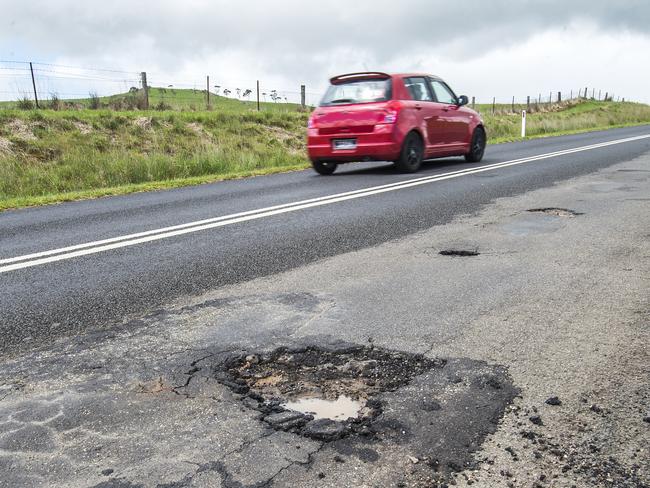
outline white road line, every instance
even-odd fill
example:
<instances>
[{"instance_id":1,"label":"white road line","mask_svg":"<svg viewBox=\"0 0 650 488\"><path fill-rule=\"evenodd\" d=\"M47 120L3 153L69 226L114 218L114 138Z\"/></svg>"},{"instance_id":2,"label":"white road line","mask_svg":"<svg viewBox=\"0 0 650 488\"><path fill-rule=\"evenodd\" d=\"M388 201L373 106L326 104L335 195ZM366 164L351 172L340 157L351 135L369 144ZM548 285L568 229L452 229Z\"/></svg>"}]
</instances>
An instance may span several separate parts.
<instances>
[{"instance_id":1,"label":"white road line","mask_svg":"<svg viewBox=\"0 0 650 488\"><path fill-rule=\"evenodd\" d=\"M650 138L650 134L600 143L524 158L446 173L434 175L321 197L217 217L164 228L97 241L0 260L0 264L8 264L0 267L0 273L12 271L82 256L140 244L200 231L296 211L413 187L435 182L531 162L600 148Z\"/></svg>"}]
</instances>

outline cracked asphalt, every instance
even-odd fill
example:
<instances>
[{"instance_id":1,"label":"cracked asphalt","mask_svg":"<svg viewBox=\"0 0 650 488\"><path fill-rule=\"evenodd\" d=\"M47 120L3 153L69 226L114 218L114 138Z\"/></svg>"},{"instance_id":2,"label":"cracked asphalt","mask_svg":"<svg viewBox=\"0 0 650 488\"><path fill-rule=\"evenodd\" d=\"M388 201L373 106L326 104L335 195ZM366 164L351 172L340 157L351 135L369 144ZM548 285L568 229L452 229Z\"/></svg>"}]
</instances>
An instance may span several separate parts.
<instances>
[{"instance_id":1,"label":"cracked asphalt","mask_svg":"<svg viewBox=\"0 0 650 488\"><path fill-rule=\"evenodd\" d=\"M6 314L2 325L21 341L7 340L0 369L0 487L328 487L442 486L519 487L650 487L650 355L648 349L650 310L650 154L639 148L607 164L598 158L589 172L587 155L578 157L572 176L543 177L527 191L512 190L433 223L418 214L423 224L399 234L278 270L169 297L146 310L134 308L105 317L107 324L97 324L93 315L85 325L46 329L45 339L24 342ZM236 355L316 347L342 352L353 345L400 351L440 361L440 366L378 396L383 410L366 431L327 442L272 428L245 395L221 383L218 372L227 359ZM520 172L499 176L502 185L517 185ZM443 250L471 251L477 255L440 255ZM540 208L568 209L574 212L528 212ZM29 336L38 330L36 319L28 324ZM128 253L117 252L107 264ZM489 187L491 179L477 179Z\"/></svg>"}]
</instances>

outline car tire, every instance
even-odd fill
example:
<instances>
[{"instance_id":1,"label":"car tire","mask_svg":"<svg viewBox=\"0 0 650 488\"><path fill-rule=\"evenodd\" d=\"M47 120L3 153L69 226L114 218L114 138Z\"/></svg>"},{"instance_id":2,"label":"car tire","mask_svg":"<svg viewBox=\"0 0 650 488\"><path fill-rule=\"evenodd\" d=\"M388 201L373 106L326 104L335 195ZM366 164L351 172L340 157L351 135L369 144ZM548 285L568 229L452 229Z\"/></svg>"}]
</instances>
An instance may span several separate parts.
<instances>
[{"instance_id":1,"label":"car tire","mask_svg":"<svg viewBox=\"0 0 650 488\"><path fill-rule=\"evenodd\" d=\"M471 142L470 146L470 150L465 156L466 161L476 163L481 161L483 157L485 151L486 143L486 137L485 130L481 127L477 127L473 133Z\"/></svg>"},{"instance_id":2,"label":"car tire","mask_svg":"<svg viewBox=\"0 0 650 488\"><path fill-rule=\"evenodd\" d=\"M334 173L337 167L337 163L324 161L313 161L312 165L315 171L321 175L330 175Z\"/></svg>"},{"instance_id":3,"label":"car tire","mask_svg":"<svg viewBox=\"0 0 650 488\"><path fill-rule=\"evenodd\" d=\"M419 170L422 164L424 153L424 146L422 138L415 132L411 132L407 136L404 142L399 158L395 163L396 168L401 172L406 173L413 173Z\"/></svg>"}]
</instances>

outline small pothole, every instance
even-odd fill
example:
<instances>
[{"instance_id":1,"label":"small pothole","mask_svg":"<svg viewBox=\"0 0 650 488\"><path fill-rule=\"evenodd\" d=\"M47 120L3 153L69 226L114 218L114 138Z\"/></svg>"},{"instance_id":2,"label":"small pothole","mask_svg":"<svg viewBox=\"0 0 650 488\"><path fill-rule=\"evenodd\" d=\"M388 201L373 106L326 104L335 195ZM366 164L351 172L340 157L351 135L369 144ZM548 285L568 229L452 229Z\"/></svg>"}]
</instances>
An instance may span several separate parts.
<instances>
[{"instance_id":1,"label":"small pothole","mask_svg":"<svg viewBox=\"0 0 650 488\"><path fill-rule=\"evenodd\" d=\"M583 213L575 211L570 209L553 207L547 207L541 208L528 209L527 212L534 213L541 213L554 216L561 217L573 217L583 215Z\"/></svg>"},{"instance_id":2,"label":"small pothole","mask_svg":"<svg viewBox=\"0 0 650 488\"><path fill-rule=\"evenodd\" d=\"M217 378L234 392L241 395L246 405L263 413L263 421L276 430L289 431L311 438L328 441L341 438L353 433L367 433L369 424L382 413L382 402L374 397L384 392L394 391L430 369L444 366L445 361L428 359L421 355L391 351L373 347L348 345L344 348L322 349L315 346L293 349L281 348L269 353L247 353L229 359L217 373Z\"/></svg>"},{"instance_id":3,"label":"small pothole","mask_svg":"<svg viewBox=\"0 0 650 488\"><path fill-rule=\"evenodd\" d=\"M469 257L478 256L481 254L477 250L461 249L446 249L448 250L443 250L438 253L441 255L446 256L465 257Z\"/></svg>"}]
</instances>

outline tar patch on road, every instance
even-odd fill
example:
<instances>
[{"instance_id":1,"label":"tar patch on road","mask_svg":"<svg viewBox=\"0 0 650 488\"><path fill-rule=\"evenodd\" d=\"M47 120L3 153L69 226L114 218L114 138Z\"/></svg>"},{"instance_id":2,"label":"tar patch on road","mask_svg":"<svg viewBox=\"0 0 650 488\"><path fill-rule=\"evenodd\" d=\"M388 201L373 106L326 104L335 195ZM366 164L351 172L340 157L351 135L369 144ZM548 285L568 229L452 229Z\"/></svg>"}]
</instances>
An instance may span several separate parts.
<instances>
[{"instance_id":1,"label":"tar patch on road","mask_svg":"<svg viewBox=\"0 0 650 488\"><path fill-rule=\"evenodd\" d=\"M260 412L259 418L270 430L283 431L322 442L324 446L310 460L309 465L298 465L284 472L285 482L303 486L322 485L324 480L315 476L326 471L331 481L350 474L350 466L346 461L372 465L390 473L383 481L410 486L436 486L447 483L450 473L474 467L473 454L488 434L495 431L506 407L518 393L504 368L468 359L431 359L421 355L357 345L338 344L304 346L266 351L247 351L221 360L212 370L217 379L234 393L235 398L248 408ZM295 409L297 399L318 399L333 402L342 397L359 405L350 418L324 417Z\"/></svg>"},{"instance_id":2,"label":"tar patch on road","mask_svg":"<svg viewBox=\"0 0 650 488\"><path fill-rule=\"evenodd\" d=\"M471 257L478 256L481 254L475 249L447 249L439 252L439 254L444 256L463 257Z\"/></svg>"},{"instance_id":3,"label":"tar patch on road","mask_svg":"<svg viewBox=\"0 0 650 488\"><path fill-rule=\"evenodd\" d=\"M542 208L536 208L527 210L527 212L534 213L540 213L553 216L560 217L567 217L569 218L577 216L584 215L584 213L569 209L564 208L550 207L546 207Z\"/></svg>"}]
</instances>

